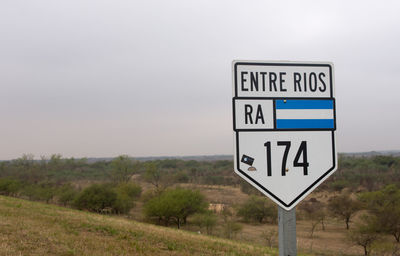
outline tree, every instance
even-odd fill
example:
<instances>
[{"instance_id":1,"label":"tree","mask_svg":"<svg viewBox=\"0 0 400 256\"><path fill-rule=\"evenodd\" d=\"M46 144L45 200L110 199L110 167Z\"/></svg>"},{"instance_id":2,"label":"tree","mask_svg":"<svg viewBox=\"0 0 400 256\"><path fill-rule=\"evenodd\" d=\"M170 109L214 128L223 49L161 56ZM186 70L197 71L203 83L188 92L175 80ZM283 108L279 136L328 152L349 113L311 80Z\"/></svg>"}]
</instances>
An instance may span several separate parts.
<instances>
[{"instance_id":1,"label":"tree","mask_svg":"<svg viewBox=\"0 0 400 256\"><path fill-rule=\"evenodd\" d=\"M176 174L174 175L170 172L164 169L161 169L160 163L156 162L148 162L144 164L145 170L143 177L146 182L148 182L153 185L156 192L156 194L160 194L162 192L169 186L173 183L174 178L176 178ZM164 163L163 165L169 166L168 161L166 165L165 163L165 159L162 163ZM176 162L172 162L170 163L174 163ZM184 178L185 179L188 177Z\"/></svg>"},{"instance_id":2,"label":"tree","mask_svg":"<svg viewBox=\"0 0 400 256\"><path fill-rule=\"evenodd\" d=\"M128 182L133 174L136 172L135 164L129 156L125 155L121 155L112 160L111 164L112 168L112 178L115 183Z\"/></svg>"},{"instance_id":3,"label":"tree","mask_svg":"<svg viewBox=\"0 0 400 256\"><path fill-rule=\"evenodd\" d=\"M205 228L208 235L211 235L213 230L217 223L217 218L212 212L208 211L204 213L198 213L192 216L192 222L200 228Z\"/></svg>"},{"instance_id":4,"label":"tree","mask_svg":"<svg viewBox=\"0 0 400 256\"><path fill-rule=\"evenodd\" d=\"M226 238L230 239L235 237L237 233L239 233L243 228L243 226L239 223L238 223L231 219L229 219L225 221L223 225L223 232Z\"/></svg>"},{"instance_id":5,"label":"tree","mask_svg":"<svg viewBox=\"0 0 400 256\"><path fill-rule=\"evenodd\" d=\"M130 183L121 183L116 186L110 183L104 184L95 184L88 187L78 194L74 202L74 206L78 208L100 213L102 212L119 213L129 213L130 209L134 206L134 200L141 194L141 189L138 185Z\"/></svg>"},{"instance_id":6,"label":"tree","mask_svg":"<svg viewBox=\"0 0 400 256\"><path fill-rule=\"evenodd\" d=\"M155 197L146 202L144 206L144 211L145 215L149 218L157 218L159 223L160 223L162 220L167 227L171 220L175 222L180 229L181 225L187 223L187 217L196 213L203 212L206 210L207 204L203 195L198 191L193 191L188 189L176 188L163 191L158 197Z\"/></svg>"},{"instance_id":7,"label":"tree","mask_svg":"<svg viewBox=\"0 0 400 256\"><path fill-rule=\"evenodd\" d=\"M360 196L360 200L365 203L366 206L370 213L374 215L377 222L376 226L377 226L379 231L388 234L392 235L399 244L400 240L400 190L397 186L392 184L387 186L381 190L373 192L364 193L364 194Z\"/></svg>"},{"instance_id":8,"label":"tree","mask_svg":"<svg viewBox=\"0 0 400 256\"><path fill-rule=\"evenodd\" d=\"M253 186L246 181L242 180L239 181L240 189L243 193L245 193L249 195L253 195L264 196L262 193Z\"/></svg>"},{"instance_id":9,"label":"tree","mask_svg":"<svg viewBox=\"0 0 400 256\"><path fill-rule=\"evenodd\" d=\"M142 189L140 186L134 183L120 183L115 187L115 191L120 194L125 194L131 198L134 199L136 199L141 195Z\"/></svg>"},{"instance_id":10,"label":"tree","mask_svg":"<svg viewBox=\"0 0 400 256\"><path fill-rule=\"evenodd\" d=\"M229 239L235 237L237 233L238 233L242 230L243 226L240 224L236 222L236 217L232 208L228 207L224 207L221 213L223 217L222 231L224 236Z\"/></svg>"},{"instance_id":11,"label":"tree","mask_svg":"<svg viewBox=\"0 0 400 256\"><path fill-rule=\"evenodd\" d=\"M91 211L100 213L103 209L108 208L113 208L117 199L117 194L113 190L110 184L95 184L90 186L85 189L79 194L75 200L74 205L79 209L83 209Z\"/></svg>"},{"instance_id":12,"label":"tree","mask_svg":"<svg viewBox=\"0 0 400 256\"><path fill-rule=\"evenodd\" d=\"M173 181L176 183L187 183L189 182L189 178L188 174L184 171L180 171L176 172L173 176Z\"/></svg>"},{"instance_id":13,"label":"tree","mask_svg":"<svg viewBox=\"0 0 400 256\"><path fill-rule=\"evenodd\" d=\"M325 207L323 203L318 201L304 201L300 206L299 208L305 213L306 218L310 220L311 222L311 226L310 237L313 238L313 235L316 228L319 223L324 227L323 223L326 216Z\"/></svg>"},{"instance_id":14,"label":"tree","mask_svg":"<svg viewBox=\"0 0 400 256\"><path fill-rule=\"evenodd\" d=\"M238 210L237 215L241 217L246 221L252 220L261 223L267 218L269 218L271 222L276 222L277 214L277 210L275 206L266 198L252 195L247 201L240 205Z\"/></svg>"},{"instance_id":15,"label":"tree","mask_svg":"<svg viewBox=\"0 0 400 256\"><path fill-rule=\"evenodd\" d=\"M363 223L357 223L354 229L351 230L348 235L348 238L355 244L363 247L364 251L364 255L366 256L370 255L370 254L372 250L372 245L379 239L379 235L376 231L376 224L375 220L372 220L370 216L365 215L361 216L362 222Z\"/></svg>"},{"instance_id":16,"label":"tree","mask_svg":"<svg viewBox=\"0 0 400 256\"><path fill-rule=\"evenodd\" d=\"M276 230L271 230L267 231L263 231L261 237L262 235L262 237L266 242L269 247L272 248L274 241L276 241L278 233Z\"/></svg>"},{"instance_id":17,"label":"tree","mask_svg":"<svg viewBox=\"0 0 400 256\"><path fill-rule=\"evenodd\" d=\"M56 194L57 190L55 186L55 184L48 182L41 182L43 183L35 184L24 184L23 188L21 190L21 194L29 198L29 200L46 201L44 202L49 203L53 198Z\"/></svg>"},{"instance_id":18,"label":"tree","mask_svg":"<svg viewBox=\"0 0 400 256\"><path fill-rule=\"evenodd\" d=\"M65 206L73 202L78 193L75 188L71 185L69 184L65 184L59 188L57 193L58 197L58 201L64 206Z\"/></svg>"},{"instance_id":19,"label":"tree","mask_svg":"<svg viewBox=\"0 0 400 256\"><path fill-rule=\"evenodd\" d=\"M34 155L32 154L23 154L22 157L19 158L15 160L16 164L23 167L27 169L33 166L34 164Z\"/></svg>"},{"instance_id":20,"label":"tree","mask_svg":"<svg viewBox=\"0 0 400 256\"><path fill-rule=\"evenodd\" d=\"M52 154L48 162L49 167L53 169L54 170L58 168L59 168L62 163L62 155L60 154Z\"/></svg>"},{"instance_id":21,"label":"tree","mask_svg":"<svg viewBox=\"0 0 400 256\"><path fill-rule=\"evenodd\" d=\"M355 213L361 209L361 203L357 200L352 200L349 194L344 194L334 197L329 201L328 206L329 209L333 215L345 221L346 225L346 229L349 229L349 224L351 220Z\"/></svg>"},{"instance_id":22,"label":"tree","mask_svg":"<svg viewBox=\"0 0 400 256\"><path fill-rule=\"evenodd\" d=\"M157 164L153 162L149 162L145 163L145 168L144 179L155 187L156 193L161 193L163 189L162 182L161 184L162 178L162 173Z\"/></svg>"},{"instance_id":23,"label":"tree","mask_svg":"<svg viewBox=\"0 0 400 256\"><path fill-rule=\"evenodd\" d=\"M119 183L114 189L117 195L117 197L113 207L116 214L117 213L129 213L130 209L134 207L135 203L134 202L140 195L142 190L140 186L133 183Z\"/></svg>"},{"instance_id":24,"label":"tree","mask_svg":"<svg viewBox=\"0 0 400 256\"><path fill-rule=\"evenodd\" d=\"M20 181L8 178L1 178L0 181L0 195L15 196L16 196L17 192L22 188L22 184Z\"/></svg>"}]
</instances>

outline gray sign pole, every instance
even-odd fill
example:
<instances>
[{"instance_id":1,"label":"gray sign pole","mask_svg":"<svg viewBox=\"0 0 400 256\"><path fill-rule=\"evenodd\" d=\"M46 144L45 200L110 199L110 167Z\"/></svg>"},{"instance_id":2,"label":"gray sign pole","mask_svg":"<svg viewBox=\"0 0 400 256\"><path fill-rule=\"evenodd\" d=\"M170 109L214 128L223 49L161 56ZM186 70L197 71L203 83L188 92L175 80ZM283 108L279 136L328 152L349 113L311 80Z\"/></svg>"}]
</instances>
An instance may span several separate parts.
<instances>
[{"instance_id":1,"label":"gray sign pole","mask_svg":"<svg viewBox=\"0 0 400 256\"><path fill-rule=\"evenodd\" d=\"M279 235L279 256L296 256L297 254L296 228L296 209L295 207L288 211L278 206L278 213Z\"/></svg>"}]
</instances>

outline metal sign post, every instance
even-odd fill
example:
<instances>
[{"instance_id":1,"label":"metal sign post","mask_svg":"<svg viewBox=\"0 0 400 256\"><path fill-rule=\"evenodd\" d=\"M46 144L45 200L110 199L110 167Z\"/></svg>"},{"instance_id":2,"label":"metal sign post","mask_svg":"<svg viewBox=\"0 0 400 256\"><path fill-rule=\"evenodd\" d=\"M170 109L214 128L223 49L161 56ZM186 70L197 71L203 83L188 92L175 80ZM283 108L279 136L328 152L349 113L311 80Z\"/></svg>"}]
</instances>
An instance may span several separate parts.
<instances>
[{"instance_id":1,"label":"metal sign post","mask_svg":"<svg viewBox=\"0 0 400 256\"><path fill-rule=\"evenodd\" d=\"M278 207L278 214L279 236L279 256L293 256L297 255L296 227L296 208L292 208L291 210L287 211L279 206Z\"/></svg>"}]
</instances>

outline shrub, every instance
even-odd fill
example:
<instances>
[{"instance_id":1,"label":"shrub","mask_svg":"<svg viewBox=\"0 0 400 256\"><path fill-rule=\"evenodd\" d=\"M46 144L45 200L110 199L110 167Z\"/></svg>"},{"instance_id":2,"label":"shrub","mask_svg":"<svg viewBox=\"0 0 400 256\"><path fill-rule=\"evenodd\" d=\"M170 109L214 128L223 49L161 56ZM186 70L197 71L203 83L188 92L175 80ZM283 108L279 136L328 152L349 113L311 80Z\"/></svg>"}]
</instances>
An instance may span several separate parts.
<instances>
[{"instance_id":1,"label":"shrub","mask_svg":"<svg viewBox=\"0 0 400 256\"><path fill-rule=\"evenodd\" d=\"M59 203L60 203L65 206L71 204L75 199L78 193L75 188L71 185L69 184L65 184L67 185L63 185L60 189L59 187L57 194Z\"/></svg>"},{"instance_id":2,"label":"shrub","mask_svg":"<svg viewBox=\"0 0 400 256\"><path fill-rule=\"evenodd\" d=\"M345 180L335 180L337 181L333 181L330 185L330 188L335 191L340 191L345 188L350 186L349 182Z\"/></svg>"},{"instance_id":3,"label":"shrub","mask_svg":"<svg viewBox=\"0 0 400 256\"><path fill-rule=\"evenodd\" d=\"M183 171L178 171L180 172L175 173L173 178L174 182L179 183L185 183L189 182L189 177L187 173Z\"/></svg>"},{"instance_id":4,"label":"shrub","mask_svg":"<svg viewBox=\"0 0 400 256\"><path fill-rule=\"evenodd\" d=\"M121 183L116 186L112 184L95 184L90 186L77 195L74 201L74 206L79 209L84 209L90 211L101 213L103 212L116 213L129 213L130 209L134 206L134 200L140 196L141 192L141 187L135 184L131 183Z\"/></svg>"},{"instance_id":5,"label":"shrub","mask_svg":"<svg viewBox=\"0 0 400 256\"><path fill-rule=\"evenodd\" d=\"M264 197L251 196L246 202L239 206L238 210L237 215L241 217L246 221L256 221L262 223L265 219L269 218L269 222L276 223L277 213L277 209L268 199Z\"/></svg>"},{"instance_id":6,"label":"shrub","mask_svg":"<svg viewBox=\"0 0 400 256\"><path fill-rule=\"evenodd\" d=\"M247 182L245 181L241 181L239 182L240 186L240 190L244 193L250 195L257 195L261 196L263 194L260 192L253 186Z\"/></svg>"},{"instance_id":7,"label":"shrub","mask_svg":"<svg viewBox=\"0 0 400 256\"><path fill-rule=\"evenodd\" d=\"M185 224L188 216L195 214L195 213L204 212L207 206L204 196L198 191L186 189L177 188L164 191L158 196L151 199L145 203L144 207L144 211L145 215L149 218L154 218L158 219L158 222L164 221L164 225L168 225L170 221L174 221L180 229L181 223Z\"/></svg>"},{"instance_id":8,"label":"shrub","mask_svg":"<svg viewBox=\"0 0 400 256\"><path fill-rule=\"evenodd\" d=\"M0 180L0 193L1 195L14 196L20 190L22 186L21 182L20 182L17 180L5 178L1 179Z\"/></svg>"},{"instance_id":9,"label":"shrub","mask_svg":"<svg viewBox=\"0 0 400 256\"><path fill-rule=\"evenodd\" d=\"M115 203L113 207L115 213L129 213L130 209L134 208L134 200L140 196L141 192L141 187L135 184L131 183L122 183L116 186L114 190L116 192L117 196Z\"/></svg>"},{"instance_id":10,"label":"shrub","mask_svg":"<svg viewBox=\"0 0 400 256\"><path fill-rule=\"evenodd\" d=\"M55 188L52 184L43 183L41 184L30 184L25 186L21 191L22 194L27 197L31 200L42 201L46 201L44 202L49 203L51 199L52 200L56 193L56 189Z\"/></svg>"},{"instance_id":11,"label":"shrub","mask_svg":"<svg viewBox=\"0 0 400 256\"><path fill-rule=\"evenodd\" d=\"M117 198L117 194L112 188L110 184L95 184L88 187L81 192L77 197L74 202L74 206L79 209L84 209L90 211L96 212L100 212L106 208L114 208Z\"/></svg>"},{"instance_id":12,"label":"shrub","mask_svg":"<svg viewBox=\"0 0 400 256\"><path fill-rule=\"evenodd\" d=\"M223 228L223 233L226 238L231 239L235 237L243 228L244 227L240 224L232 220L228 220L224 223Z\"/></svg>"},{"instance_id":13,"label":"shrub","mask_svg":"<svg viewBox=\"0 0 400 256\"><path fill-rule=\"evenodd\" d=\"M205 228L208 235L211 235L214 227L216 226L217 222L217 218L212 212L208 211L204 213L198 213L194 215L193 214L192 222L200 228Z\"/></svg>"},{"instance_id":14,"label":"shrub","mask_svg":"<svg viewBox=\"0 0 400 256\"><path fill-rule=\"evenodd\" d=\"M126 194L129 198L134 199L138 198L141 194L142 190L140 186L136 184L132 183L119 183L115 188L115 192L116 190L117 194Z\"/></svg>"}]
</instances>

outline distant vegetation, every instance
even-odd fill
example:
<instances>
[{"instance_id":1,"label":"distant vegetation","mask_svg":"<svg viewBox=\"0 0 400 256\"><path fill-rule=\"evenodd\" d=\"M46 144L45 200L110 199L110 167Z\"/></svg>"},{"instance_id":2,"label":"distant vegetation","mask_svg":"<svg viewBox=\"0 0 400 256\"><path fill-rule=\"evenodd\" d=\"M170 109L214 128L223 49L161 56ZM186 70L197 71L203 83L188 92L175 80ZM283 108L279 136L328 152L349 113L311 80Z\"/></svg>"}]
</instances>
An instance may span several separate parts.
<instances>
[{"instance_id":1,"label":"distant vegetation","mask_svg":"<svg viewBox=\"0 0 400 256\"><path fill-rule=\"evenodd\" d=\"M331 176L328 182L327 181L322 188L326 189L339 191L346 187L352 191L363 190L371 191L380 189L389 184L400 184L400 157L386 156L376 156L372 157L363 157L359 158L355 157L343 157L339 158L339 167L335 174Z\"/></svg>"},{"instance_id":2,"label":"distant vegetation","mask_svg":"<svg viewBox=\"0 0 400 256\"><path fill-rule=\"evenodd\" d=\"M52 255L76 256L85 255L107 256L112 255L137 255L150 256L173 255L210 256L221 255L244 256L277 255L277 250L254 244L201 235L191 232L146 224L118 217L112 217L96 214L87 213L36 202L31 202L15 198L0 196L0 221L1 225L0 234L2 239L1 244L0 255L31 255L35 256Z\"/></svg>"},{"instance_id":3,"label":"distant vegetation","mask_svg":"<svg viewBox=\"0 0 400 256\"><path fill-rule=\"evenodd\" d=\"M55 155L35 161L32 155L23 155L20 159L0 162L0 195L16 197L49 203L104 214L117 214L130 215L137 204L140 204L142 220L166 226L185 227L189 225L210 234L233 238L241 231L244 224L260 225L267 223L275 224L277 220L277 210L275 205L258 191L233 173L233 162L229 160L203 161L171 159L160 159L148 161L138 161L123 155L108 161L88 161L84 159L63 158L59 155ZM334 219L343 223L343 229L348 230L348 240L363 249L365 255L369 255L373 250L393 251L400 250L400 157L388 156L356 157L352 156L340 156L338 171L319 187L317 191L329 194L329 200L323 201L312 198L301 203L298 208L300 219L308 220L311 239L314 237L314 232L319 224L324 231L327 220ZM221 202L220 209L212 208L201 190L191 188L190 186L228 186L238 188L249 196L245 202L228 205ZM271 247L276 231L263 232L266 243ZM388 237L392 237L393 244ZM382 247L376 245L384 243Z\"/></svg>"}]
</instances>

